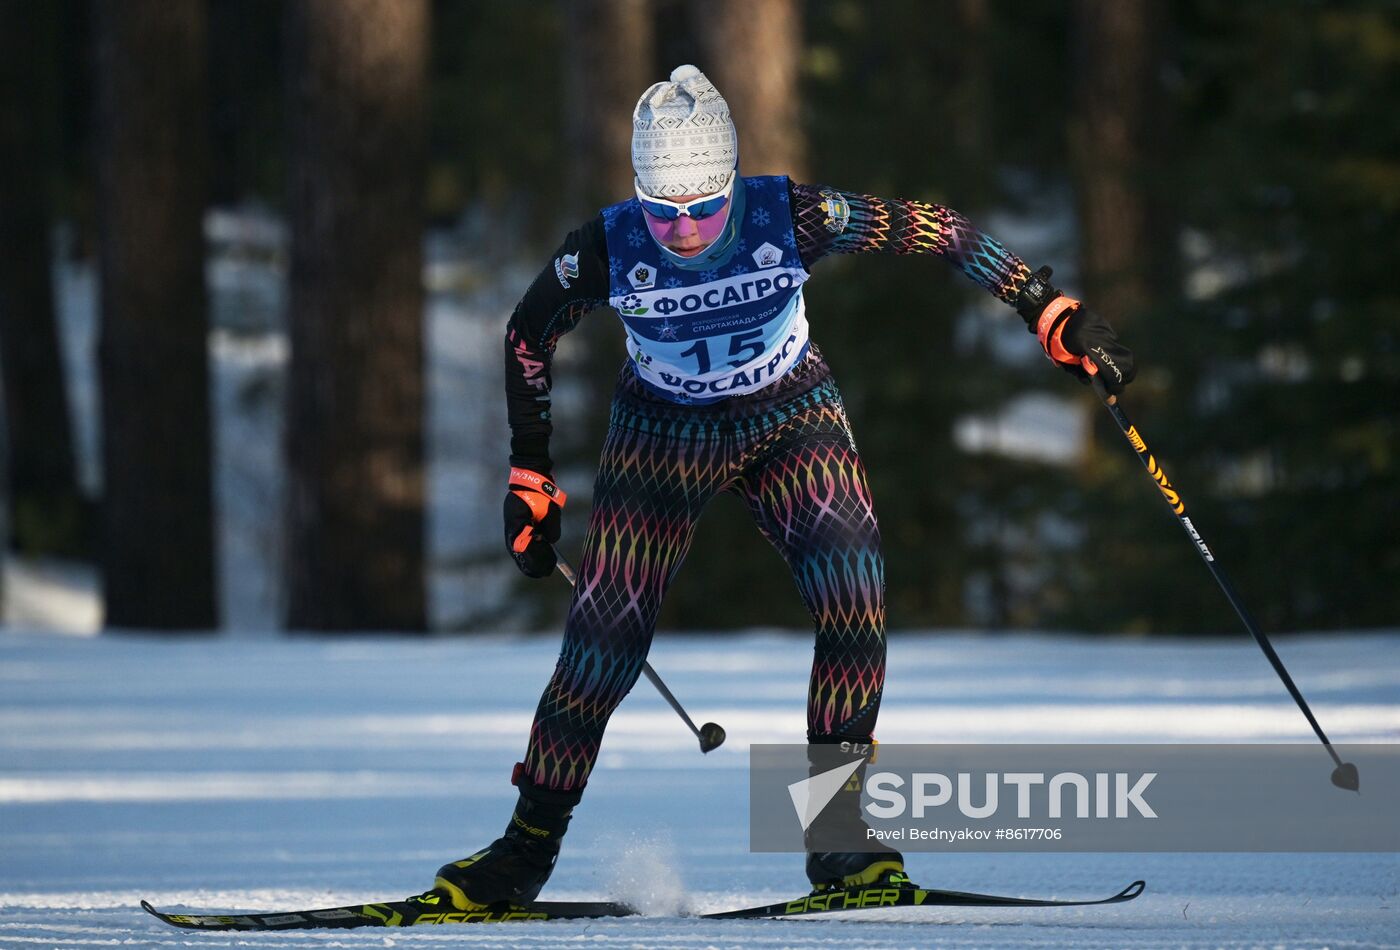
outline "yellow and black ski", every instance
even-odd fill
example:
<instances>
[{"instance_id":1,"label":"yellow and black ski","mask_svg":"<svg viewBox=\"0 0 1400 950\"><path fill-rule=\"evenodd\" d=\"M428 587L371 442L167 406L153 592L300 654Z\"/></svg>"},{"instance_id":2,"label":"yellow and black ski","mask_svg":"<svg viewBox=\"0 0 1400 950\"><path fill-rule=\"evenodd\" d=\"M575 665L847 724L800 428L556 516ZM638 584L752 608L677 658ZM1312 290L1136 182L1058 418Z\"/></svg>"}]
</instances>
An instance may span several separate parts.
<instances>
[{"instance_id":1,"label":"yellow and black ski","mask_svg":"<svg viewBox=\"0 0 1400 950\"><path fill-rule=\"evenodd\" d=\"M172 914L159 911L143 899L142 908L172 926L196 930L244 930L340 929L364 927L400 927L455 924L482 924L637 916L639 912L628 905L612 902L534 902L527 905L495 907L477 911L456 911L438 892L430 892L410 899L315 910L227 914ZM1138 880L1111 897L1083 900L1022 898L915 887L911 885L879 885L815 893L789 901L729 911L695 915L703 919L742 919L781 918L891 907L1046 907L1104 905L1130 901L1142 894L1146 883Z\"/></svg>"},{"instance_id":2,"label":"yellow and black ski","mask_svg":"<svg viewBox=\"0 0 1400 950\"><path fill-rule=\"evenodd\" d=\"M457 911L440 895L430 893L409 899L323 909L264 913L210 914L175 914L159 911L143 899L141 907L168 924L186 929L258 931L305 929L343 929L365 927L400 927L455 924L484 924L632 916L639 912L627 905L610 902L564 902L542 901L518 907L495 907L478 911Z\"/></svg>"},{"instance_id":3,"label":"yellow and black ski","mask_svg":"<svg viewBox=\"0 0 1400 950\"><path fill-rule=\"evenodd\" d=\"M891 907L1040 907L1081 906L1120 903L1136 899L1145 889L1145 881L1136 881L1116 894L1106 898L1081 900L1020 898L965 892L922 888L910 885L879 885L815 893L790 901L736 910L700 915L707 919L783 918L816 914Z\"/></svg>"}]
</instances>

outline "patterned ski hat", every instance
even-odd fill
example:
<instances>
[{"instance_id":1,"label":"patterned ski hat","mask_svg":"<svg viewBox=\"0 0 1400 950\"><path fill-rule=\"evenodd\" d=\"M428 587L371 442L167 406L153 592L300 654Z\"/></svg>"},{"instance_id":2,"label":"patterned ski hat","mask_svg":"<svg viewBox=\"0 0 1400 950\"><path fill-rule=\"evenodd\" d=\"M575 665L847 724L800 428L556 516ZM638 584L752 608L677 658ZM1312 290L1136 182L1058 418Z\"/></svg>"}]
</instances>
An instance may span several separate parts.
<instances>
[{"instance_id":1,"label":"patterned ski hat","mask_svg":"<svg viewBox=\"0 0 1400 950\"><path fill-rule=\"evenodd\" d=\"M681 65L670 73L670 81L653 84L639 99L633 114L632 160L641 190L650 195L661 198L721 191L738 162L737 135L727 103L701 71L693 65Z\"/></svg>"}]
</instances>

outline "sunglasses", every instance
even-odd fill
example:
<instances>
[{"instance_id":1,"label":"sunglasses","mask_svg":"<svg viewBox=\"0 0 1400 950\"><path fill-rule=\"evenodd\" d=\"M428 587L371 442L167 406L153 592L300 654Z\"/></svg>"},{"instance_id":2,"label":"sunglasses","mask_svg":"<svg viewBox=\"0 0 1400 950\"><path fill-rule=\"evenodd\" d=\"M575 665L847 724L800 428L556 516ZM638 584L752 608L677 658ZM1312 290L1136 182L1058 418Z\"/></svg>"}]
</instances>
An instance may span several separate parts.
<instances>
[{"instance_id":1,"label":"sunglasses","mask_svg":"<svg viewBox=\"0 0 1400 950\"><path fill-rule=\"evenodd\" d=\"M728 182L720 192L682 203L675 202L646 195L635 181L634 186L639 203L648 215L663 221L677 221L682 214L696 221L711 217L724 209L732 194L736 177L736 173L731 173Z\"/></svg>"}]
</instances>

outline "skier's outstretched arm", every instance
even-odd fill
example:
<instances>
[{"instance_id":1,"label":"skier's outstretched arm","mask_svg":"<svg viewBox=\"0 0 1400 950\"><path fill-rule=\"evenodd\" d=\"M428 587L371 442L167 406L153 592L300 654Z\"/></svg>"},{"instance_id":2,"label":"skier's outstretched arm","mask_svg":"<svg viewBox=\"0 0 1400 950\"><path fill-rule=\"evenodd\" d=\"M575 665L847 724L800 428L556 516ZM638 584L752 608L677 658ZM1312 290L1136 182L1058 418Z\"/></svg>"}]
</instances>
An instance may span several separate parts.
<instances>
[{"instance_id":1,"label":"skier's outstretched arm","mask_svg":"<svg viewBox=\"0 0 1400 950\"><path fill-rule=\"evenodd\" d=\"M566 496L553 482L549 443L552 432L551 411L551 362L558 338L575 327L585 314L606 304L608 292L607 256L601 217L570 233L517 305L507 325L504 353L507 414L512 433L509 483L504 505L505 541L520 569L530 577L546 577L556 566L551 543L559 539L560 512Z\"/></svg>"},{"instance_id":2,"label":"skier's outstretched arm","mask_svg":"<svg viewBox=\"0 0 1400 950\"><path fill-rule=\"evenodd\" d=\"M1108 322L1076 300L1058 292L1049 282L1049 267L1036 271L957 211L941 205L903 199L888 199L816 185L792 184L790 200L799 253L807 269L830 254L866 253L927 254L939 255L1000 300L1016 308L1053 362L1085 381L1099 373L1110 392L1119 393L1135 374L1132 353L1120 343Z\"/></svg>"}]
</instances>

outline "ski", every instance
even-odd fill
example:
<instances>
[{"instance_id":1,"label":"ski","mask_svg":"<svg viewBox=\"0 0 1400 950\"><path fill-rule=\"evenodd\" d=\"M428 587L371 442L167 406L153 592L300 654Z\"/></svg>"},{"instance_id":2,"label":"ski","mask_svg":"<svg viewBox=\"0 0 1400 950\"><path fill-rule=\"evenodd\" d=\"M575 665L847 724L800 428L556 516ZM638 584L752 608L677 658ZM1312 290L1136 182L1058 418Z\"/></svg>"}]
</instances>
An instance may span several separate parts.
<instances>
[{"instance_id":1,"label":"ski","mask_svg":"<svg viewBox=\"0 0 1400 950\"><path fill-rule=\"evenodd\" d=\"M168 924L185 929L258 931L304 929L343 929L363 927L400 927L455 924L483 924L637 916L639 912L628 905L612 902L535 902L517 907L495 907L477 911L459 911L440 903L441 898L432 891L415 898L315 910L229 914L176 914L161 912L143 899L141 908ZM875 886L817 893L778 903L693 916L711 920L781 918L891 907L1048 907L1104 905L1131 901L1144 892L1145 882L1137 880L1116 894L1106 898L1079 900L1022 898L905 886Z\"/></svg>"},{"instance_id":2,"label":"ski","mask_svg":"<svg viewBox=\"0 0 1400 950\"><path fill-rule=\"evenodd\" d=\"M735 919L780 918L888 907L919 907L952 906L975 907L1048 907L1102 905L1132 901L1145 890L1145 882L1140 880L1132 883L1116 894L1106 898L1079 900L1021 898L925 888L913 886L874 886L810 894L790 901L742 909L699 915L706 919Z\"/></svg>"},{"instance_id":3,"label":"ski","mask_svg":"<svg viewBox=\"0 0 1400 950\"><path fill-rule=\"evenodd\" d=\"M324 909L260 913L216 914L176 914L159 911L144 899L141 903L143 909L168 924L185 929L254 931L374 927L399 927L454 924L490 924L525 921L540 921L632 916L639 912L627 905L610 902L561 902L541 901L518 907L492 908L479 911L457 911L448 903L438 904L437 895L430 893L421 897Z\"/></svg>"}]
</instances>

